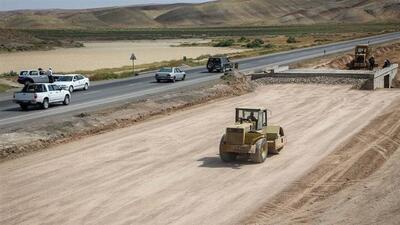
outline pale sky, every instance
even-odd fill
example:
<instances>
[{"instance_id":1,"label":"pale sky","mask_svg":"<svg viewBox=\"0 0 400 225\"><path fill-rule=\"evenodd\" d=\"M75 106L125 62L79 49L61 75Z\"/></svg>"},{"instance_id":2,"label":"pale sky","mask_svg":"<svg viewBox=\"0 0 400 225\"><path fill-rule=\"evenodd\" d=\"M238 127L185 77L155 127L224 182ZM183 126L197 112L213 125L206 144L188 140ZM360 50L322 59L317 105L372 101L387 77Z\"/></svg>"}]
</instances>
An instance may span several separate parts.
<instances>
[{"instance_id":1,"label":"pale sky","mask_svg":"<svg viewBox=\"0 0 400 225\"><path fill-rule=\"evenodd\" d=\"M152 1L142 0L0 0L0 11L5 11L23 9L52 9L56 8L63 9L74 9L91 8L102 7L119 6L141 4L165 4L176 3L180 2L193 3L205 2L208 0L156 0Z\"/></svg>"}]
</instances>

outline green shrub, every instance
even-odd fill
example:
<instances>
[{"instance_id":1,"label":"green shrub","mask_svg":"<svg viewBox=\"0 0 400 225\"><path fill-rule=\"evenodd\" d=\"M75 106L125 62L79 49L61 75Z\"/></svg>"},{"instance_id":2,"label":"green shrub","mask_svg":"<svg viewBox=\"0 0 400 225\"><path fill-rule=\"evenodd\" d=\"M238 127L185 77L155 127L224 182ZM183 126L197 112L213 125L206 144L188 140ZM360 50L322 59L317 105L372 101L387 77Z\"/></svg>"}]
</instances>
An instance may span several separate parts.
<instances>
[{"instance_id":1,"label":"green shrub","mask_svg":"<svg viewBox=\"0 0 400 225\"><path fill-rule=\"evenodd\" d=\"M198 56L200 57L195 58L195 60L200 60L207 59L212 56L209 54L204 54L202 55Z\"/></svg>"},{"instance_id":2,"label":"green shrub","mask_svg":"<svg viewBox=\"0 0 400 225\"><path fill-rule=\"evenodd\" d=\"M262 46L264 43L264 41L260 39L256 39L252 41L245 46L248 48L258 48L262 47Z\"/></svg>"},{"instance_id":3,"label":"green shrub","mask_svg":"<svg viewBox=\"0 0 400 225\"><path fill-rule=\"evenodd\" d=\"M180 44L179 47L192 47L199 46L199 43L194 42L192 43L185 42L185 43Z\"/></svg>"},{"instance_id":4,"label":"green shrub","mask_svg":"<svg viewBox=\"0 0 400 225\"><path fill-rule=\"evenodd\" d=\"M2 73L0 76L3 77L14 77L18 76L18 73L13 71L11 71L7 73Z\"/></svg>"},{"instance_id":5,"label":"green shrub","mask_svg":"<svg viewBox=\"0 0 400 225\"><path fill-rule=\"evenodd\" d=\"M225 39L221 40L213 45L215 47L229 47L231 46L236 42L232 39Z\"/></svg>"},{"instance_id":6,"label":"green shrub","mask_svg":"<svg viewBox=\"0 0 400 225\"><path fill-rule=\"evenodd\" d=\"M276 47L272 44L270 43L268 44L267 44L263 47L266 48L271 48Z\"/></svg>"},{"instance_id":7,"label":"green shrub","mask_svg":"<svg viewBox=\"0 0 400 225\"><path fill-rule=\"evenodd\" d=\"M100 72L96 73L91 76L90 75L90 80L94 81L105 80L116 79L129 77L134 75L132 71L129 71L120 73L108 72Z\"/></svg>"},{"instance_id":8,"label":"green shrub","mask_svg":"<svg viewBox=\"0 0 400 225\"><path fill-rule=\"evenodd\" d=\"M243 37L239 37L241 38L237 41L243 43L243 42L247 42L251 41L247 38L242 36Z\"/></svg>"},{"instance_id":9,"label":"green shrub","mask_svg":"<svg viewBox=\"0 0 400 225\"><path fill-rule=\"evenodd\" d=\"M314 40L314 42L328 42L332 40L329 39L318 39Z\"/></svg>"},{"instance_id":10,"label":"green shrub","mask_svg":"<svg viewBox=\"0 0 400 225\"><path fill-rule=\"evenodd\" d=\"M296 43L297 41L295 37L291 36L289 36L287 40L287 43Z\"/></svg>"}]
</instances>

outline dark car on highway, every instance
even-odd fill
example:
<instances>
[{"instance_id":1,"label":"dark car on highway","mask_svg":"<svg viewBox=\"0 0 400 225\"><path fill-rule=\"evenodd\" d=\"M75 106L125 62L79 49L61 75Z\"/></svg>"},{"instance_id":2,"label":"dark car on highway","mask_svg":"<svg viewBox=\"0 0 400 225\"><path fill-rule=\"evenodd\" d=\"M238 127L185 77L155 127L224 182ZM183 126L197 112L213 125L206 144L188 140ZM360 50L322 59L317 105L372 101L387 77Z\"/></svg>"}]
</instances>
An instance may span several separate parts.
<instances>
[{"instance_id":1,"label":"dark car on highway","mask_svg":"<svg viewBox=\"0 0 400 225\"><path fill-rule=\"evenodd\" d=\"M215 72L213 71L220 72L224 72L228 70L232 70L234 67L234 63L230 62L229 58L225 57L211 57L208 59L207 66L207 70L210 72Z\"/></svg>"}]
</instances>

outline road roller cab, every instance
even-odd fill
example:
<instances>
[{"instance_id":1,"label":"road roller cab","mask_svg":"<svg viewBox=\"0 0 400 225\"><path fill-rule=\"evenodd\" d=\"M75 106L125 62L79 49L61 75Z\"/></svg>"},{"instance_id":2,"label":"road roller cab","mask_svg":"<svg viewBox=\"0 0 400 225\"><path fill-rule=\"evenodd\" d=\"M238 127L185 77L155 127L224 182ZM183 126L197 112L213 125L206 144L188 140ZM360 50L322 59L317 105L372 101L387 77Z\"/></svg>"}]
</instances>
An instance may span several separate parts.
<instances>
[{"instance_id":1,"label":"road roller cab","mask_svg":"<svg viewBox=\"0 0 400 225\"><path fill-rule=\"evenodd\" d=\"M255 162L260 163L265 161L269 153L277 154L281 150L286 142L283 130L280 126L272 126L268 125L268 110L262 107L242 107L236 108L235 121L233 125L226 128L225 133L221 138L220 147L220 156L223 161L228 162L235 160L238 155L246 155L251 158Z\"/></svg>"}]
</instances>

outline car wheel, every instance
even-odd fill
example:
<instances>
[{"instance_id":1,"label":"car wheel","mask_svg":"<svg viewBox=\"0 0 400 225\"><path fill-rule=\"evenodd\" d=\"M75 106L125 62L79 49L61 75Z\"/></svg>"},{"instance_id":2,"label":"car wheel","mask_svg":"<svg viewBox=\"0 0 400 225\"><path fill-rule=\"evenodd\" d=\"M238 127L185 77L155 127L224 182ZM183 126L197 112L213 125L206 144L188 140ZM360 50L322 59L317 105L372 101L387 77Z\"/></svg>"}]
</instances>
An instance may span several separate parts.
<instances>
[{"instance_id":1,"label":"car wheel","mask_svg":"<svg viewBox=\"0 0 400 225\"><path fill-rule=\"evenodd\" d=\"M214 72L213 71L213 69L209 68L208 71L210 73Z\"/></svg>"},{"instance_id":2,"label":"car wheel","mask_svg":"<svg viewBox=\"0 0 400 225\"><path fill-rule=\"evenodd\" d=\"M174 77L173 76L172 82L175 83L176 82L176 78Z\"/></svg>"},{"instance_id":3,"label":"car wheel","mask_svg":"<svg viewBox=\"0 0 400 225\"><path fill-rule=\"evenodd\" d=\"M28 105L24 104L20 104L21 109L23 110L27 110L28 109Z\"/></svg>"},{"instance_id":4,"label":"car wheel","mask_svg":"<svg viewBox=\"0 0 400 225\"><path fill-rule=\"evenodd\" d=\"M49 107L49 101L46 97L43 101L42 106L43 109L48 109Z\"/></svg>"},{"instance_id":5,"label":"car wheel","mask_svg":"<svg viewBox=\"0 0 400 225\"><path fill-rule=\"evenodd\" d=\"M86 82L86 84L84 86L83 90L88 90L89 86Z\"/></svg>"},{"instance_id":6,"label":"car wheel","mask_svg":"<svg viewBox=\"0 0 400 225\"><path fill-rule=\"evenodd\" d=\"M74 87L72 86L71 85L68 89L71 94L74 90Z\"/></svg>"},{"instance_id":7,"label":"car wheel","mask_svg":"<svg viewBox=\"0 0 400 225\"><path fill-rule=\"evenodd\" d=\"M156 82L159 83L160 83L160 79L156 79Z\"/></svg>"},{"instance_id":8,"label":"car wheel","mask_svg":"<svg viewBox=\"0 0 400 225\"><path fill-rule=\"evenodd\" d=\"M63 102L64 105L69 105L70 101L70 99L69 95L66 95Z\"/></svg>"},{"instance_id":9,"label":"car wheel","mask_svg":"<svg viewBox=\"0 0 400 225\"><path fill-rule=\"evenodd\" d=\"M186 76L185 74L182 78L182 81L184 81L186 77Z\"/></svg>"},{"instance_id":10,"label":"car wheel","mask_svg":"<svg viewBox=\"0 0 400 225\"><path fill-rule=\"evenodd\" d=\"M25 87L26 86L32 83L31 82L31 81L28 80L24 82Z\"/></svg>"}]
</instances>

